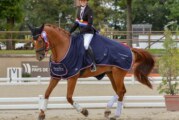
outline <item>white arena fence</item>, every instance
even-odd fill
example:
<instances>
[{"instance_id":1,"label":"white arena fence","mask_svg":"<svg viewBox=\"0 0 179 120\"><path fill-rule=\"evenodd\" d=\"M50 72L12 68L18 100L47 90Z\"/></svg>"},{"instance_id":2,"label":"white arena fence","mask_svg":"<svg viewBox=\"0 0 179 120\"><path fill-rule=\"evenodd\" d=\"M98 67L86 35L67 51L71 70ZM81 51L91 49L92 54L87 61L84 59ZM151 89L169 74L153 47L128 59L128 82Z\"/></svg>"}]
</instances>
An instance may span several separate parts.
<instances>
[{"instance_id":1,"label":"white arena fence","mask_svg":"<svg viewBox=\"0 0 179 120\"><path fill-rule=\"evenodd\" d=\"M28 85L41 84L48 84L50 80L50 77L43 77L39 76L37 77L31 77L15 78L0 78L0 85L14 85L19 84L17 85L22 84L26 85L30 84ZM79 84L100 84L102 85L107 84L111 84L111 83L108 77L105 77L101 80L97 80L97 79L93 77L88 77L90 78L79 78L78 83ZM125 77L125 84L139 84L139 83L133 76L131 77ZM162 77L158 76L160 77L150 77L150 80L152 84L157 84L161 83L162 79ZM58 83L61 84L66 84L66 80L62 80ZM179 76L177 79L179 80Z\"/></svg>"},{"instance_id":2,"label":"white arena fence","mask_svg":"<svg viewBox=\"0 0 179 120\"><path fill-rule=\"evenodd\" d=\"M44 97L40 94L39 97L28 97L8 98L0 98L0 109L4 110L11 109L39 109L40 103L41 105L41 99ZM155 107L165 107L164 99L163 96L125 96L124 103L124 107L148 107L146 108ZM79 102L82 107L91 108L105 108L108 102L112 96L80 96L78 97L74 97L75 101ZM48 84L50 79L50 77L42 77L38 76L38 77L18 78L0 78L0 85L25 85L44 84ZM48 109L53 109L72 108L72 106L66 101L66 97L50 97L49 102ZM83 84L81 85L92 84L97 84L102 85L107 84L111 84L108 78L106 77L99 81L95 78L89 77L91 78L81 78L79 79L77 84ZM137 82L133 76L131 77L125 77L125 84L139 84L139 82ZM150 77L152 84L157 84L161 82L162 78L163 77ZM60 84L66 84L66 80L63 80L58 83ZM116 104L114 104L114 107L116 107Z\"/></svg>"},{"instance_id":3,"label":"white arena fence","mask_svg":"<svg viewBox=\"0 0 179 120\"><path fill-rule=\"evenodd\" d=\"M0 110L10 110L31 109L39 109L39 108L41 104L41 99L44 97L41 95L38 96L40 97L27 97L9 98L0 98ZM165 107L164 98L163 96L125 96L124 101L124 108L161 108ZM81 106L85 108L102 108L104 109L106 107L107 103L111 98L113 96L81 96L77 97L74 97L74 100L80 103ZM73 108L67 101L65 97L50 97L49 100L48 109L58 109L69 108ZM116 103L115 103L113 107L116 107Z\"/></svg>"}]
</instances>

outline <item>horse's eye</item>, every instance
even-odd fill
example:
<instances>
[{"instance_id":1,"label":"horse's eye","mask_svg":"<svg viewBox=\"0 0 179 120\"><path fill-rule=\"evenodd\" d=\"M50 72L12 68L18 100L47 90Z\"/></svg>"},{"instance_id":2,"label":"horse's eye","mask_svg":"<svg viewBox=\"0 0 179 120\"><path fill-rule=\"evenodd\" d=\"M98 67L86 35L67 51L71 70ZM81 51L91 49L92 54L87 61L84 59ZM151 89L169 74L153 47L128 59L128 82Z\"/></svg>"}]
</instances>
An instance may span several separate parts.
<instances>
[{"instance_id":1,"label":"horse's eye","mask_svg":"<svg viewBox=\"0 0 179 120\"><path fill-rule=\"evenodd\" d=\"M38 42L41 46L43 44L43 40L39 40Z\"/></svg>"}]
</instances>

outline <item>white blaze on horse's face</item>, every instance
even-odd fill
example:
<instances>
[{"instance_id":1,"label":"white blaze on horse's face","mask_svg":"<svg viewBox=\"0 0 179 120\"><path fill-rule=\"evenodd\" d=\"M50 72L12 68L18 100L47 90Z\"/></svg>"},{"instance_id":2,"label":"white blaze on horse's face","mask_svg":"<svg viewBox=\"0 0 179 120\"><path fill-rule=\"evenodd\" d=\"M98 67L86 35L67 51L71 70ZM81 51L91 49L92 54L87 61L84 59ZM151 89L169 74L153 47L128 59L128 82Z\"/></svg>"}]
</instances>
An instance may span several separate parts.
<instances>
[{"instance_id":1,"label":"white blaze on horse's face","mask_svg":"<svg viewBox=\"0 0 179 120\"><path fill-rule=\"evenodd\" d=\"M34 46L36 53L36 58L38 61L42 61L45 57L46 51L46 46L45 42L41 37L40 35L37 40L34 40Z\"/></svg>"}]
</instances>

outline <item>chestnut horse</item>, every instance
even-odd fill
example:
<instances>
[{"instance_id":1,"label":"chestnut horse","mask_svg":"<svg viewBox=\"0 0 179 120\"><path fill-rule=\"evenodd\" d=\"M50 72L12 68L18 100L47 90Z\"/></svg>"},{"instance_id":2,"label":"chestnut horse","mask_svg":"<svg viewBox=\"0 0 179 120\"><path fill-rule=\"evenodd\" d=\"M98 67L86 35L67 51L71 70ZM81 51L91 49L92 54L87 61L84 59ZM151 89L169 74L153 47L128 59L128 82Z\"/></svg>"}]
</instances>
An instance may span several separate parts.
<instances>
[{"instance_id":1,"label":"chestnut horse","mask_svg":"<svg viewBox=\"0 0 179 120\"><path fill-rule=\"evenodd\" d=\"M97 65L97 71L93 72L91 72L90 67L86 68L81 75L80 73L79 73L67 79L67 97L66 95L67 100L77 111L81 113L85 116L88 116L88 111L86 108L82 108L77 102L72 99L73 95L76 84L78 78L82 78L100 75L100 74L105 73L111 82L113 88L116 94L116 95L112 97L110 101L107 104L106 111L105 109L104 115L107 119L111 113L110 109L113 105L116 101L117 102L117 106L115 114L112 118L115 119L120 116L122 108L122 103L126 90L124 83L124 78L128 71L115 66L104 66L106 65L101 66ZM69 32L66 31L53 25L47 24L37 28L35 28L29 25L28 25L30 30L31 30L36 53L36 59L40 61L44 59L46 52L46 51L51 50L52 53L51 58L52 61L57 62L61 61L65 56L68 51L68 49L70 45L70 40L71 36L70 36ZM149 88L153 88L148 78L148 76L153 68L155 63L153 58L151 54L148 52L142 49L131 48L132 54L133 54L132 63L133 67L134 75L139 82L149 87ZM45 111L47 108L48 100L51 93L61 79L62 78L59 78L51 77L51 79L48 87L45 93L43 101L40 109L39 120L41 120L45 119Z\"/></svg>"}]
</instances>

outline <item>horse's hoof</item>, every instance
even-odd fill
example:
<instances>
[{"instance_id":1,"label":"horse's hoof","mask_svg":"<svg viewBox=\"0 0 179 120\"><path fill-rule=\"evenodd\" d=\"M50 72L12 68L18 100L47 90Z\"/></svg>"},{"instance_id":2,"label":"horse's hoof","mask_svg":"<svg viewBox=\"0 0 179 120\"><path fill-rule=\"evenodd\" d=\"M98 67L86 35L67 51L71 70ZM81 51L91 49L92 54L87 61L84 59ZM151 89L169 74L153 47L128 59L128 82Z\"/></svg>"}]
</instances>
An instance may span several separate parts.
<instances>
[{"instance_id":1,"label":"horse's hoof","mask_svg":"<svg viewBox=\"0 0 179 120\"><path fill-rule=\"evenodd\" d=\"M89 114L87 109L83 108L81 112L86 118L88 115Z\"/></svg>"},{"instance_id":2,"label":"horse's hoof","mask_svg":"<svg viewBox=\"0 0 179 120\"><path fill-rule=\"evenodd\" d=\"M45 118L45 114L40 114L38 118L38 120L44 120Z\"/></svg>"},{"instance_id":3,"label":"horse's hoof","mask_svg":"<svg viewBox=\"0 0 179 120\"><path fill-rule=\"evenodd\" d=\"M115 116L113 117L112 117L108 120L117 120L115 119L119 118L119 116Z\"/></svg>"},{"instance_id":4,"label":"horse's hoof","mask_svg":"<svg viewBox=\"0 0 179 120\"><path fill-rule=\"evenodd\" d=\"M114 117L112 117L108 120L116 120L116 118Z\"/></svg>"},{"instance_id":5,"label":"horse's hoof","mask_svg":"<svg viewBox=\"0 0 179 120\"><path fill-rule=\"evenodd\" d=\"M106 110L104 113L104 117L107 118L108 118L111 113L111 111L110 110Z\"/></svg>"}]
</instances>

